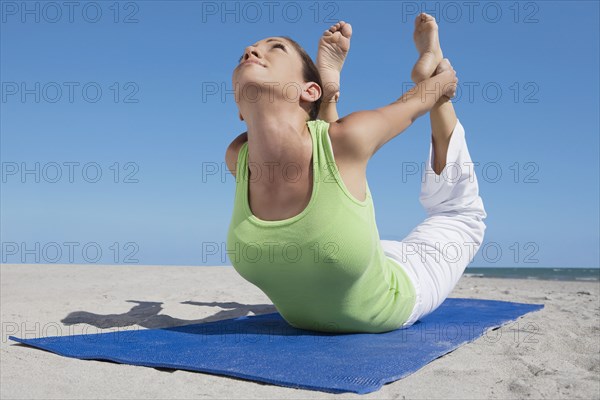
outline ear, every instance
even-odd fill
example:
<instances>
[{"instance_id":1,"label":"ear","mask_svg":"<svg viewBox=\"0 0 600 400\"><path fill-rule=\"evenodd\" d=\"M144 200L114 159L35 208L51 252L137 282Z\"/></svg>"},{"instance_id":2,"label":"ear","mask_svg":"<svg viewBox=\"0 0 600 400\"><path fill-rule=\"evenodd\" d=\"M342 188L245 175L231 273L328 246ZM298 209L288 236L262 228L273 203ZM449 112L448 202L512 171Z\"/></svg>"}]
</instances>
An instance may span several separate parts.
<instances>
[{"instance_id":1,"label":"ear","mask_svg":"<svg viewBox=\"0 0 600 400\"><path fill-rule=\"evenodd\" d=\"M239 113L239 117L240 121L244 121L243 117L242 117L241 113Z\"/></svg>"},{"instance_id":2,"label":"ear","mask_svg":"<svg viewBox=\"0 0 600 400\"><path fill-rule=\"evenodd\" d=\"M321 87L315 82L305 82L302 87L301 100L309 102L314 102L320 98L322 94Z\"/></svg>"}]
</instances>

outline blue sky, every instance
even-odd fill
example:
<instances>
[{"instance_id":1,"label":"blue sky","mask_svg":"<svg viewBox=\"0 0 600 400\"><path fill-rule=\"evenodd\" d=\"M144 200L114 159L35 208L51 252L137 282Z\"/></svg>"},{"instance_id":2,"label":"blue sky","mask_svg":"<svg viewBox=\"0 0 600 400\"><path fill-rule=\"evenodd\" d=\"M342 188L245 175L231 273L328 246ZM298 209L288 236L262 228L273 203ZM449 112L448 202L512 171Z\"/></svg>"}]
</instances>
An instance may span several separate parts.
<instances>
[{"instance_id":1,"label":"blue sky","mask_svg":"<svg viewBox=\"0 0 600 400\"><path fill-rule=\"evenodd\" d=\"M287 35L297 40L314 59L321 33L339 19L352 23L354 32L350 53L343 69L339 115L379 107L394 101L406 90L417 54L412 41L413 19L419 11L430 12L438 21L444 55L451 60L460 80L455 109L465 129L488 217L486 238L470 267L599 267L599 9L597 1L472 2L470 7L463 2L279 2L270 9L268 2L210 2L188 1L78 2L70 9L61 2L2 2L0 69L2 85L0 154L2 163L1 218L2 262L197 265L229 265L225 251L226 235L232 212L235 179L225 171L224 154L230 141L245 129L231 93L231 74L245 46L268 36ZM406 168L425 163L430 140L429 119L426 115L380 150L369 164L367 175L374 199L380 238L399 241L426 216L418 200L420 175L405 176Z\"/></svg>"}]
</instances>

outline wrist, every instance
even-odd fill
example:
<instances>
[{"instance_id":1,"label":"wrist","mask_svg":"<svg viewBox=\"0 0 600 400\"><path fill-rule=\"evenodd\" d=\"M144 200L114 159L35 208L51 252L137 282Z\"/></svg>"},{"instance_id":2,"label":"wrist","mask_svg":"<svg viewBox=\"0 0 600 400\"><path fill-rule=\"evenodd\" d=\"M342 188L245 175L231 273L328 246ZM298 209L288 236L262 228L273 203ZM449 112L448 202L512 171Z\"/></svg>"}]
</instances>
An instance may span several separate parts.
<instances>
[{"instance_id":1,"label":"wrist","mask_svg":"<svg viewBox=\"0 0 600 400\"><path fill-rule=\"evenodd\" d=\"M440 79L437 75L424 81L415 86L415 91L411 94L411 99L414 103L419 104L419 108L424 110L424 112L428 112L434 105L438 103L443 96L443 87L445 80Z\"/></svg>"}]
</instances>

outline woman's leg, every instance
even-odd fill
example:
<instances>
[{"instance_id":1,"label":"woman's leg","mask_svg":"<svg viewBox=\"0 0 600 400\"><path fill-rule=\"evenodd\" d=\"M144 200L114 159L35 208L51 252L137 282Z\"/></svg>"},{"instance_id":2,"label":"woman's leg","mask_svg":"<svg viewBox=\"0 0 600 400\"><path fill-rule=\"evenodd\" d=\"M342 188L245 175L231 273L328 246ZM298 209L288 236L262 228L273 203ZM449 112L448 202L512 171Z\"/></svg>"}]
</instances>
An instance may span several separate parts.
<instances>
[{"instance_id":1,"label":"woman's leg","mask_svg":"<svg viewBox=\"0 0 600 400\"><path fill-rule=\"evenodd\" d=\"M340 77L342 68L350 47L350 39L352 35L352 29L351 24L341 21L327 29L320 39L319 44L316 65L319 71L323 85L322 92L322 100L319 112L318 118L327 122L337 121L339 118L337 110L337 104L340 94Z\"/></svg>"},{"instance_id":2,"label":"woman's leg","mask_svg":"<svg viewBox=\"0 0 600 400\"><path fill-rule=\"evenodd\" d=\"M417 301L412 313L404 325L409 326L421 318L437 309L450 293L481 246L486 228L483 219L487 217L479 191L477 179L467 145L464 128L457 118L451 101L443 96L430 112L431 132L431 141L428 159L424 169L420 197L420 201L427 213L427 218L415 228L401 241L381 240L386 255L396 260L411 279L416 289ZM449 66L443 58L436 21L432 16L424 13L415 18L415 32L414 37L419 57L412 74L413 79L425 79ZM435 61L440 62L436 70Z\"/></svg>"},{"instance_id":3,"label":"woman's leg","mask_svg":"<svg viewBox=\"0 0 600 400\"><path fill-rule=\"evenodd\" d=\"M457 118L455 125L449 135L444 131L434 132L430 146L429 155L423 174L420 197L420 202L427 213L427 218L415 228L401 241L381 240L385 254L398 262L406 272L415 286L417 294L417 303L409 319L403 326L410 326L419 319L432 312L446 299L475 255L482 243L486 226L482 220L487 217L479 191L477 179L466 141L465 130ZM434 151L434 143L437 134L449 136L445 164L439 175L433 169ZM432 117L432 127L443 127L452 120L451 103L441 106Z\"/></svg>"},{"instance_id":4,"label":"woman's leg","mask_svg":"<svg viewBox=\"0 0 600 400\"><path fill-rule=\"evenodd\" d=\"M434 172L439 175L444 168L447 162L447 154L451 135L457 122L457 118L451 101L444 96L434 105L430 112L430 122L432 133L432 143L433 155L432 164Z\"/></svg>"},{"instance_id":5,"label":"woman's leg","mask_svg":"<svg viewBox=\"0 0 600 400\"><path fill-rule=\"evenodd\" d=\"M450 63L444 59L439 36L439 28L434 17L426 13L421 13L415 19L415 25L413 37L419 57L412 70L411 77L415 84L449 69ZM446 164L446 157L451 133L456 125L457 119L452 104L447 97L443 96L430 112L430 117L432 132L433 154L433 170L439 175Z\"/></svg>"}]
</instances>

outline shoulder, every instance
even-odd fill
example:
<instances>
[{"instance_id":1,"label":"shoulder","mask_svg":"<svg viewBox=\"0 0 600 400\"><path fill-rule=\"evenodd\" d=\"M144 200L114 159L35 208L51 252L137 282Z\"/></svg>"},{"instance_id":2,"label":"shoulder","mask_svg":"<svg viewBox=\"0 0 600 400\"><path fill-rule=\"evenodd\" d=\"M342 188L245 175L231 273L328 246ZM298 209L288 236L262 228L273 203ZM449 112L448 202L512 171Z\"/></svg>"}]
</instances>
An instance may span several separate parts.
<instances>
[{"instance_id":1,"label":"shoulder","mask_svg":"<svg viewBox=\"0 0 600 400\"><path fill-rule=\"evenodd\" d=\"M363 113L354 113L329 123L329 136L335 151L336 160L341 159L351 162L367 163L374 153L374 148L370 144L368 138L369 133L365 127L368 126L367 121Z\"/></svg>"},{"instance_id":2,"label":"shoulder","mask_svg":"<svg viewBox=\"0 0 600 400\"><path fill-rule=\"evenodd\" d=\"M236 170L239 152L242 145L248 140L247 133L248 132L244 132L236 137L229 145L226 151L225 159L227 167L233 176L236 176Z\"/></svg>"}]
</instances>

